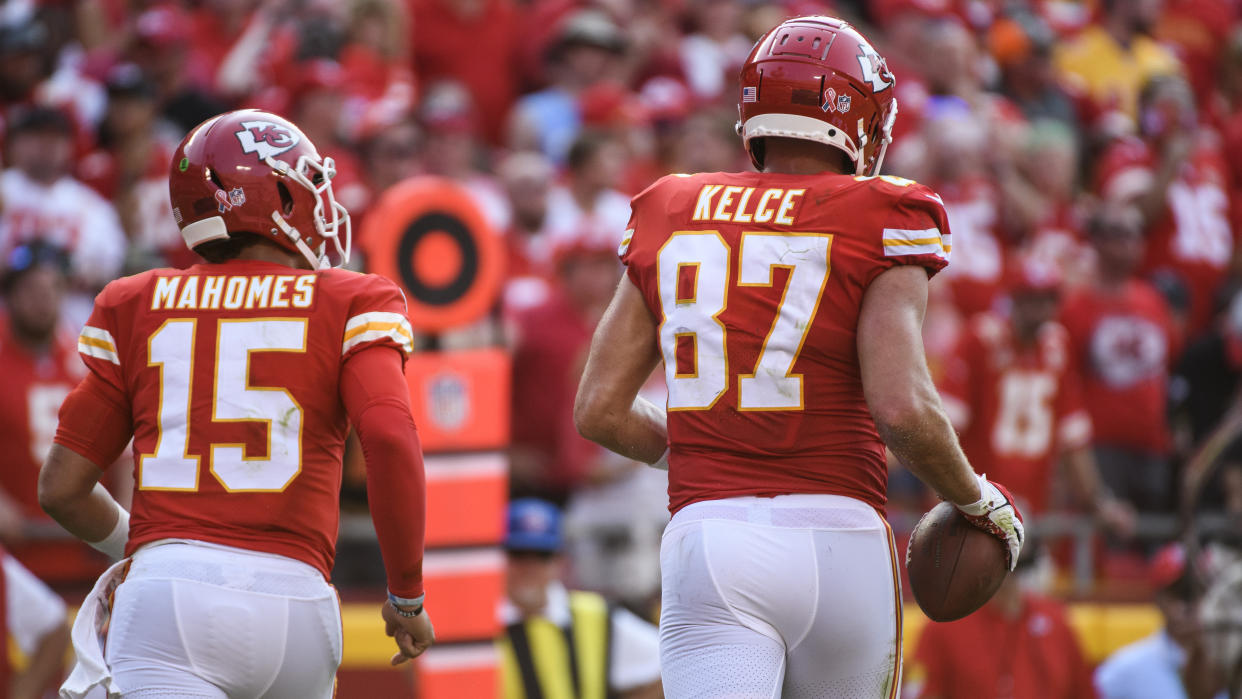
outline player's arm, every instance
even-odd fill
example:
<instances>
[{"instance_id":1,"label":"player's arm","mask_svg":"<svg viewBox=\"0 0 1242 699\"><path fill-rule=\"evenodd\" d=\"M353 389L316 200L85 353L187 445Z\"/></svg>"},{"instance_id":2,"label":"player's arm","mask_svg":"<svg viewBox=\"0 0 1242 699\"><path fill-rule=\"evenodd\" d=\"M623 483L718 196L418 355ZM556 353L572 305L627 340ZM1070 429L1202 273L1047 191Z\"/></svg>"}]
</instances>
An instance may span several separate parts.
<instances>
[{"instance_id":1,"label":"player's arm","mask_svg":"<svg viewBox=\"0 0 1242 699\"><path fill-rule=\"evenodd\" d=\"M921 328L927 302L928 280L925 268L915 265L899 265L883 272L871 282L864 296L858 324L858 350L864 394L882 440L914 474L962 511L976 525L1001 538L1008 548L1011 568L1016 563L1022 540L1021 522L1007 492L974 473L961 449L950 421L942 406L926 364Z\"/></svg>"},{"instance_id":2,"label":"player's arm","mask_svg":"<svg viewBox=\"0 0 1242 699\"><path fill-rule=\"evenodd\" d=\"M399 650L391 659L394 665L418 656L434 643L434 630L422 603L424 593L422 576L425 524L425 477L421 448L411 413L400 351L388 346L373 346L353 354L343 365L340 386L342 401L358 436L366 464L368 501L380 546L387 577L389 597L382 611L388 634L395 637Z\"/></svg>"},{"instance_id":3,"label":"player's arm","mask_svg":"<svg viewBox=\"0 0 1242 699\"><path fill-rule=\"evenodd\" d=\"M105 467L115 462L132 436L132 423L127 399L111 385L94 373L90 373L67 397L61 407L55 441L39 474L38 497L43 510L68 531L107 555L120 559L128 539L129 515L99 483Z\"/></svg>"},{"instance_id":4,"label":"player's arm","mask_svg":"<svg viewBox=\"0 0 1242 699\"><path fill-rule=\"evenodd\" d=\"M619 454L645 463L658 465L665 460L668 438L665 411L637 394L660 361L656 325L639 291L627 276L623 276L614 297L595 331L586 365L579 385L574 407L574 422L581 435Z\"/></svg>"}]
</instances>

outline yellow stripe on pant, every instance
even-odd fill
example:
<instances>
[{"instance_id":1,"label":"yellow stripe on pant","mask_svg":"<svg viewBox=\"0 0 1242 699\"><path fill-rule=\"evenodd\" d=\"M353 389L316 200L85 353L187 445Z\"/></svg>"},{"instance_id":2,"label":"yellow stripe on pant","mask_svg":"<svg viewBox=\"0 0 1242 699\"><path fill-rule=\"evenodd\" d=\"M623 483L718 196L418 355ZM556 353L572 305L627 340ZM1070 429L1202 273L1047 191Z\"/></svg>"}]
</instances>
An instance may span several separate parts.
<instances>
[{"instance_id":1,"label":"yellow stripe on pant","mask_svg":"<svg viewBox=\"0 0 1242 699\"><path fill-rule=\"evenodd\" d=\"M608 695L609 641L609 609L604 599L596 593L570 592L569 599L572 623L570 629L563 629L542 617L509 626L497 643L501 654L504 695L505 699L606 699Z\"/></svg>"}]
</instances>

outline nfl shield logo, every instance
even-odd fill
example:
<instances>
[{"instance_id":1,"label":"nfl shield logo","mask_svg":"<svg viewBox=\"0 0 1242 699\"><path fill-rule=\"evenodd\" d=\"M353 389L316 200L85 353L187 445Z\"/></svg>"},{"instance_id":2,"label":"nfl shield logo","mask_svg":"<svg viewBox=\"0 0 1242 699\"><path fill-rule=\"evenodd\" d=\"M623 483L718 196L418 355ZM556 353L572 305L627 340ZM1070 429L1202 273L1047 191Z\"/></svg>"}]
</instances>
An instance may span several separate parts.
<instances>
[{"instance_id":1,"label":"nfl shield logo","mask_svg":"<svg viewBox=\"0 0 1242 699\"><path fill-rule=\"evenodd\" d=\"M229 201L232 206L240 206L244 204L246 200L244 192L241 187L236 187L229 192Z\"/></svg>"},{"instance_id":2,"label":"nfl shield logo","mask_svg":"<svg viewBox=\"0 0 1242 699\"><path fill-rule=\"evenodd\" d=\"M757 102L757 87L742 87L742 103L753 103Z\"/></svg>"},{"instance_id":3,"label":"nfl shield logo","mask_svg":"<svg viewBox=\"0 0 1242 699\"><path fill-rule=\"evenodd\" d=\"M837 110L841 113L846 113L850 110L852 98L848 95L839 95L837 98Z\"/></svg>"},{"instance_id":4,"label":"nfl shield logo","mask_svg":"<svg viewBox=\"0 0 1242 699\"><path fill-rule=\"evenodd\" d=\"M429 416L436 426L443 430L451 431L460 429L466 422L471 409L468 391L462 376L452 373L443 373L429 381L427 397Z\"/></svg>"}]
</instances>

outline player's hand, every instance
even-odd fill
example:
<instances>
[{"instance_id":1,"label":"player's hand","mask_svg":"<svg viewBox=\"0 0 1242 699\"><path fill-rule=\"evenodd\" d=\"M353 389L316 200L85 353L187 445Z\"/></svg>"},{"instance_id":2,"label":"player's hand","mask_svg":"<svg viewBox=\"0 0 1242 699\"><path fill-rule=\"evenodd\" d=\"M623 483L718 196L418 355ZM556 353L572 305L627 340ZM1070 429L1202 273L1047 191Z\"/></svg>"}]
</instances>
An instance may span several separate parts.
<instances>
[{"instance_id":1,"label":"player's hand","mask_svg":"<svg viewBox=\"0 0 1242 699\"><path fill-rule=\"evenodd\" d=\"M979 474L978 478L981 494L981 498L973 504L957 506L970 523L1000 539L1006 548L1008 568L1011 572L1015 569L1024 539L1024 530L1021 515L1007 490L1002 486L987 480L985 476Z\"/></svg>"},{"instance_id":2,"label":"player's hand","mask_svg":"<svg viewBox=\"0 0 1242 699\"><path fill-rule=\"evenodd\" d=\"M425 608L414 617L401 616L390 601L385 601L381 614L385 622L387 635L394 638L399 649L390 660L391 664L395 666L417 657L427 650L436 641L433 625Z\"/></svg>"}]
</instances>

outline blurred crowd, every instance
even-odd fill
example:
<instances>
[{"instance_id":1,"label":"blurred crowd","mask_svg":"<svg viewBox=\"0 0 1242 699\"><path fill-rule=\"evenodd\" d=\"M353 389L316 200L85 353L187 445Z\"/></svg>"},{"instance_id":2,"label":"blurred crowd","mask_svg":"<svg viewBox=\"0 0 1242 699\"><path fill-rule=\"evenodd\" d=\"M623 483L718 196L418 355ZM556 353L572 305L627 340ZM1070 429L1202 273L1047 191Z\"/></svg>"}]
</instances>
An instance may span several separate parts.
<instances>
[{"instance_id":1,"label":"blurred crowd","mask_svg":"<svg viewBox=\"0 0 1242 699\"><path fill-rule=\"evenodd\" d=\"M1232 421L1242 356L1242 1L1223 0L9 0L0 11L0 272L6 308L0 328L0 426L10 453L0 477L0 536L41 576L60 583L87 580L100 562L62 557L40 562L34 475L53 433L58 404L80 374L73 340L95 293L110 279L156 266L193 264L168 208L169 154L189 128L225 109L256 106L290 117L337 165L336 194L365 236L367 212L389 186L415 175L435 175L467 190L508 251L507 281L489 333L465 334L464 344L501 338L513 353L512 494L544 498L565 508L568 555L575 582L641 607L656 594L658 537L667 517L663 475L603 452L572 429L572 400L589 338L622 272L614 254L627 222L629 198L666 173L749 168L736 133L736 72L758 36L790 14L830 13L853 21L872 39L896 76L900 112L885 172L926 183L942 195L953 235L952 263L933 285L925 331L929 360L973 465L1014 489L1035 521L1046 513L1077 512L1094 516L1108 536L1099 554L1105 571L1152 554L1156 543L1133 541L1143 515L1173 514L1181 500L1201 496L1200 510L1242 514L1242 450L1231 447L1242 420ZM907 529L933 498L893 462L891 516ZM1214 473L1187 479L1184 467L1215 436Z\"/></svg>"}]
</instances>

